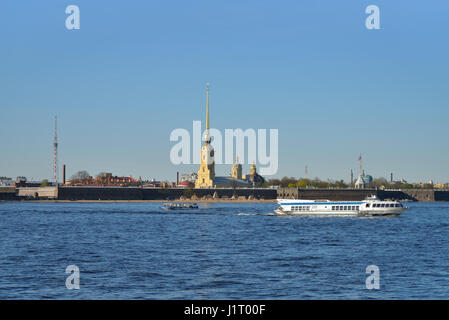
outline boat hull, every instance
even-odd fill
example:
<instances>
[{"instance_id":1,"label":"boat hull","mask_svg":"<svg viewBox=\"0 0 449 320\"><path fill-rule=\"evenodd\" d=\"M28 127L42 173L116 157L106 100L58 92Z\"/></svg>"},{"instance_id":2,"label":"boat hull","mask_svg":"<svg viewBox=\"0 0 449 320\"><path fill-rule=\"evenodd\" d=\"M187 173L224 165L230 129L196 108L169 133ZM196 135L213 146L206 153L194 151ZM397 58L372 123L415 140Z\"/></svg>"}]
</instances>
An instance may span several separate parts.
<instances>
[{"instance_id":1,"label":"boat hull","mask_svg":"<svg viewBox=\"0 0 449 320\"><path fill-rule=\"evenodd\" d=\"M327 217L381 217L394 216L398 216L404 212L405 208L399 212L342 212L337 213L331 212L308 212L300 211L302 212L287 211L283 211L278 209L274 210L277 215L283 215L302 216L306 216L310 217L314 216Z\"/></svg>"},{"instance_id":2,"label":"boat hull","mask_svg":"<svg viewBox=\"0 0 449 320\"><path fill-rule=\"evenodd\" d=\"M332 216L341 217L371 217L394 216L398 216L408 209L407 207L403 207L398 201L383 201L376 198L369 198L362 201L341 201L319 200L285 199L277 199L280 206L275 212L279 215L315 216L324 216L328 217Z\"/></svg>"}]
</instances>

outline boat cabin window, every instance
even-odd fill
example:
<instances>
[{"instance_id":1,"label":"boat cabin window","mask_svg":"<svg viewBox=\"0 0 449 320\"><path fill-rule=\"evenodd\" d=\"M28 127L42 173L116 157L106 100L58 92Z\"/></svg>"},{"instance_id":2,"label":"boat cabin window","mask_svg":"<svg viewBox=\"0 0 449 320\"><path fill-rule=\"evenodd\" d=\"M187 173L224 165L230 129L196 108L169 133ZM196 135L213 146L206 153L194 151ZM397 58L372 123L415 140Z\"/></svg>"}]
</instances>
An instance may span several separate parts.
<instances>
[{"instance_id":1,"label":"boat cabin window","mask_svg":"<svg viewBox=\"0 0 449 320\"><path fill-rule=\"evenodd\" d=\"M366 203L366 207L369 208L370 206L369 202L367 205Z\"/></svg>"}]
</instances>

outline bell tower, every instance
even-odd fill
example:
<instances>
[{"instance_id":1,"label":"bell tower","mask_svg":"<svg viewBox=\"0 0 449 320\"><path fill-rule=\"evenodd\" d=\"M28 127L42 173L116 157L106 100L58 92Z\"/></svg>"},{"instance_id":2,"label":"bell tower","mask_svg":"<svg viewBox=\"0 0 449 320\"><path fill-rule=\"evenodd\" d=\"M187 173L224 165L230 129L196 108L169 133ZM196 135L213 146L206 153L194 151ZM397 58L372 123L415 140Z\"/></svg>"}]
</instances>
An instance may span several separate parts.
<instances>
[{"instance_id":1,"label":"bell tower","mask_svg":"<svg viewBox=\"0 0 449 320\"><path fill-rule=\"evenodd\" d=\"M195 188L213 188L213 181L215 177L215 169L214 154L214 150L211 144L211 138L209 134L209 84L207 84L207 99L206 122L206 128L204 138L204 143L201 149L201 157L200 168L198 172L198 177L195 183Z\"/></svg>"},{"instance_id":2,"label":"bell tower","mask_svg":"<svg viewBox=\"0 0 449 320\"><path fill-rule=\"evenodd\" d=\"M238 179L242 179L242 166L239 162L238 160L238 156L237 155L235 162L232 167L232 174L231 174L233 178Z\"/></svg>"}]
</instances>

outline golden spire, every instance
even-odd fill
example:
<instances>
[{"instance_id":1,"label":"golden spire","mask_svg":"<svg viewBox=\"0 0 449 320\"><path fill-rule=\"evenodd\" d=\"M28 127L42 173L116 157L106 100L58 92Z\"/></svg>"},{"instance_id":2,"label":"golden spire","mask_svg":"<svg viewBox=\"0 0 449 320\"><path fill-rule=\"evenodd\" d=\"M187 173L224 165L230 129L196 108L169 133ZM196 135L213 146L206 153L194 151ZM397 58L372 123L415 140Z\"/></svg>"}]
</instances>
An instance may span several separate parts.
<instances>
[{"instance_id":1,"label":"golden spire","mask_svg":"<svg viewBox=\"0 0 449 320\"><path fill-rule=\"evenodd\" d=\"M209 128L209 83L207 83L207 107L206 124L206 129L208 132Z\"/></svg>"}]
</instances>

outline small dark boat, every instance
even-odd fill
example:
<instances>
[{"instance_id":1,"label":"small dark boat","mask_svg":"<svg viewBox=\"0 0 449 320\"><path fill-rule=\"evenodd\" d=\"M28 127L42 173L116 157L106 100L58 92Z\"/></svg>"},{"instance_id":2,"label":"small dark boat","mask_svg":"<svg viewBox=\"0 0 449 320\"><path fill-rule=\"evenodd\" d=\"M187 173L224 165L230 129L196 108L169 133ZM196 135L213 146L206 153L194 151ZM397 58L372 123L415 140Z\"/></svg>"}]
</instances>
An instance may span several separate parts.
<instances>
[{"instance_id":1,"label":"small dark boat","mask_svg":"<svg viewBox=\"0 0 449 320\"><path fill-rule=\"evenodd\" d=\"M167 210L177 210L194 209L198 209L198 205L195 203L190 204L182 203L167 203L162 206L162 209Z\"/></svg>"}]
</instances>

